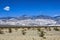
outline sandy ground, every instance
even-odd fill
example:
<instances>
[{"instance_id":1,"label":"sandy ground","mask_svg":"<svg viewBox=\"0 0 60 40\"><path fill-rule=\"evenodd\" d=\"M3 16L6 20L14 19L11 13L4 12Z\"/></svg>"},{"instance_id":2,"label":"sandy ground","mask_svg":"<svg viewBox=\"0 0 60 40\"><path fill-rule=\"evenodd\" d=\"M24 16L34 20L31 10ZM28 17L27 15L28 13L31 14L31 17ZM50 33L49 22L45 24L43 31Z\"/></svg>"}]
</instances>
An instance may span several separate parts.
<instances>
[{"instance_id":1,"label":"sandy ground","mask_svg":"<svg viewBox=\"0 0 60 40\"><path fill-rule=\"evenodd\" d=\"M3 32L3 34L0 34L0 40L60 40L60 29L59 27L59 31L55 31L52 27L50 32L49 29L41 28L28 28L30 29L26 28L20 28L18 29L12 28L11 27L12 31L10 34L8 29L1 29ZM40 37L39 34L41 34L41 31L44 31L44 37ZM40 29L40 31L37 30ZM23 34L24 33L26 34Z\"/></svg>"}]
</instances>

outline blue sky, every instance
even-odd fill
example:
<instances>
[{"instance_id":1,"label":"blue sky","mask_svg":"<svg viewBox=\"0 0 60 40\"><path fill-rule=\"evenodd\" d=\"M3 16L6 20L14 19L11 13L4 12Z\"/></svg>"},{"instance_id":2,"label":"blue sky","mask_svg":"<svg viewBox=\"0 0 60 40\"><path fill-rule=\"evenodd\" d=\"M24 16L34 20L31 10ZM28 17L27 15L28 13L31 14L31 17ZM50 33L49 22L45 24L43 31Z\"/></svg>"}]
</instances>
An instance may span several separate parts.
<instances>
[{"instance_id":1,"label":"blue sky","mask_svg":"<svg viewBox=\"0 0 60 40\"><path fill-rule=\"evenodd\" d=\"M60 15L60 0L0 0L0 17L15 16L16 17L17 16L26 15L30 16L35 15L44 15L55 16ZM10 8L9 11L3 9L8 6Z\"/></svg>"}]
</instances>

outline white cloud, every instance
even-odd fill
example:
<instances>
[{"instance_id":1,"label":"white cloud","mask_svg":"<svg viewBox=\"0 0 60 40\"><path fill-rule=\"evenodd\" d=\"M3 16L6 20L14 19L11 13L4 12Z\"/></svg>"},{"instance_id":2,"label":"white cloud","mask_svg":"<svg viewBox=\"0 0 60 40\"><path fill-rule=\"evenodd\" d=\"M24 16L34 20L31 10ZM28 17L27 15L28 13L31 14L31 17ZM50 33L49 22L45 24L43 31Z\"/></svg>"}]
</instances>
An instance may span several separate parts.
<instances>
[{"instance_id":1,"label":"white cloud","mask_svg":"<svg viewBox=\"0 0 60 40\"><path fill-rule=\"evenodd\" d=\"M5 11L10 11L10 7L8 6L7 6L3 8Z\"/></svg>"}]
</instances>

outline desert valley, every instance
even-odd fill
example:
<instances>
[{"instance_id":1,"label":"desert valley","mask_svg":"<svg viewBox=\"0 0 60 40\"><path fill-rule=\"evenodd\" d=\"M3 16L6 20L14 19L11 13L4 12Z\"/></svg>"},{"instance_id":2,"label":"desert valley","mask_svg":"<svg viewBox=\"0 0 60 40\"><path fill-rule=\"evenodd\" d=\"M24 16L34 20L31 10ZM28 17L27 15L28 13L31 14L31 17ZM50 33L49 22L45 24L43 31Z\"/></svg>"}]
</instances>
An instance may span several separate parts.
<instances>
[{"instance_id":1,"label":"desert valley","mask_svg":"<svg viewBox=\"0 0 60 40\"><path fill-rule=\"evenodd\" d=\"M33 26L35 27L0 27L0 40L60 40L60 27L56 26L51 27L53 26L49 27L51 26L47 27L48 26L43 27L45 26L37 27Z\"/></svg>"}]
</instances>

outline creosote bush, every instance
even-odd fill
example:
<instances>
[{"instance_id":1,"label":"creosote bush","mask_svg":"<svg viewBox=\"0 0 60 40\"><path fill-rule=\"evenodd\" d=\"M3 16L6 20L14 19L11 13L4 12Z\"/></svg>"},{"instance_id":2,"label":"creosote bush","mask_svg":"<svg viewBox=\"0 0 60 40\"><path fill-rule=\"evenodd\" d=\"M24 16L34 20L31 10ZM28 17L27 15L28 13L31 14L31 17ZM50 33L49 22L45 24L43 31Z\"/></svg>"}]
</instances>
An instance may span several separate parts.
<instances>
[{"instance_id":1,"label":"creosote bush","mask_svg":"<svg viewBox=\"0 0 60 40\"><path fill-rule=\"evenodd\" d=\"M43 36L45 35L45 32L43 31L41 31L39 35L39 37L43 37L45 39L47 38Z\"/></svg>"},{"instance_id":2,"label":"creosote bush","mask_svg":"<svg viewBox=\"0 0 60 40\"><path fill-rule=\"evenodd\" d=\"M42 30L39 28L36 29L40 32Z\"/></svg>"},{"instance_id":3,"label":"creosote bush","mask_svg":"<svg viewBox=\"0 0 60 40\"><path fill-rule=\"evenodd\" d=\"M32 28L30 27L28 27L28 30Z\"/></svg>"},{"instance_id":4,"label":"creosote bush","mask_svg":"<svg viewBox=\"0 0 60 40\"><path fill-rule=\"evenodd\" d=\"M47 29L47 27L44 28Z\"/></svg>"},{"instance_id":5,"label":"creosote bush","mask_svg":"<svg viewBox=\"0 0 60 40\"><path fill-rule=\"evenodd\" d=\"M22 30L22 34L25 35L26 34L25 30Z\"/></svg>"},{"instance_id":6,"label":"creosote bush","mask_svg":"<svg viewBox=\"0 0 60 40\"><path fill-rule=\"evenodd\" d=\"M40 37L44 37L44 33L45 32L41 31Z\"/></svg>"},{"instance_id":7,"label":"creosote bush","mask_svg":"<svg viewBox=\"0 0 60 40\"><path fill-rule=\"evenodd\" d=\"M42 37L45 39L46 39L46 37Z\"/></svg>"},{"instance_id":8,"label":"creosote bush","mask_svg":"<svg viewBox=\"0 0 60 40\"><path fill-rule=\"evenodd\" d=\"M3 34L3 30L2 32L0 28L0 34Z\"/></svg>"},{"instance_id":9,"label":"creosote bush","mask_svg":"<svg viewBox=\"0 0 60 40\"><path fill-rule=\"evenodd\" d=\"M12 31L11 27L10 29L9 27L9 33L13 32Z\"/></svg>"},{"instance_id":10,"label":"creosote bush","mask_svg":"<svg viewBox=\"0 0 60 40\"><path fill-rule=\"evenodd\" d=\"M0 28L0 34L3 34L2 28Z\"/></svg>"},{"instance_id":11,"label":"creosote bush","mask_svg":"<svg viewBox=\"0 0 60 40\"><path fill-rule=\"evenodd\" d=\"M18 29L19 28L15 28L16 32Z\"/></svg>"},{"instance_id":12,"label":"creosote bush","mask_svg":"<svg viewBox=\"0 0 60 40\"><path fill-rule=\"evenodd\" d=\"M51 30L50 26L49 28L48 28L50 32Z\"/></svg>"},{"instance_id":13,"label":"creosote bush","mask_svg":"<svg viewBox=\"0 0 60 40\"><path fill-rule=\"evenodd\" d=\"M54 27L55 32L56 31L58 31L60 30L56 27Z\"/></svg>"}]
</instances>

